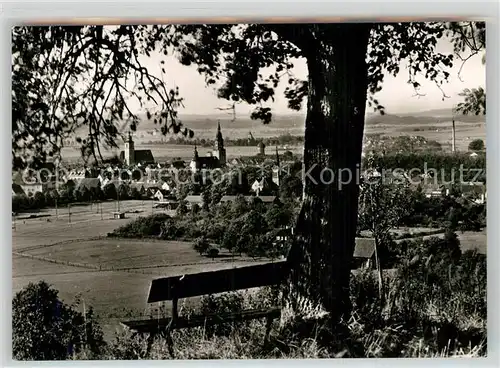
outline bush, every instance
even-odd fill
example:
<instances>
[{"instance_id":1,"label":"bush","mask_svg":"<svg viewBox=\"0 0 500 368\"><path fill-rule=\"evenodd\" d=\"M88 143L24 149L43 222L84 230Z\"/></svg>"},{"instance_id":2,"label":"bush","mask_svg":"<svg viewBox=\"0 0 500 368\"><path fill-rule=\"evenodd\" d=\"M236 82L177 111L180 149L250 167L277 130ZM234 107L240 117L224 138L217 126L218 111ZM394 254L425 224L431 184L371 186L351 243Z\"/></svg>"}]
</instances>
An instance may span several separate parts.
<instances>
[{"instance_id":1,"label":"bush","mask_svg":"<svg viewBox=\"0 0 500 368\"><path fill-rule=\"evenodd\" d=\"M208 248L207 255L207 256L213 259L217 257L218 257L219 253L219 250L217 248L213 248L213 247L209 249Z\"/></svg>"},{"instance_id":2,"label":"bush","mask_svg":"<svg viewBox=\"0 0 500 368\"><path fill-rule=\"evenodd\" d=\"M203 237L197 238L193 245L193 249L199 253L201 255L205 254L210 248L210 245L208 241Z\"/></svg>"},{"instance_id":3,"label":"bush","mask_svg":"<svg viewBox=\"0 0 500 368\"><path fill-rule=\"evenodd\" d=\"M114 236L129 238L141 238L155 236L160 236L164 230L165 222L170 219L170 216L163 214L157 214L146 217L140 217L135 220L130 222L125 225L120 227L111 233Z\"/></svg>"},{"instance_id":4,"label":"bush","mask_svg":"<svg viewBox=\"0 0 500 368\"><path fill-rule=\"evenodd\" d=\"M43 281L36 284L31 283L25 288L16 294L12 302L13 356L15 360L60 360L68 358L83 351L87 351L91 354L86 358L91 358L101 353L104 343L102 332L95 320L91 307L84 316L72 306L62 303L58 297L58 292Z\"/></svg>"},{"instance_id":5,"label":"bush","mask_svg":"<svg viewBox=\"0 0 500 368\"><path fill-rule=\"evenodd\" d=\"M471 141L468 147L469 150L474 151L479 151L484 150L485 144L484 146L484 141L480 139L476 139L472 141Z\"/></svg>"}]
</instances>

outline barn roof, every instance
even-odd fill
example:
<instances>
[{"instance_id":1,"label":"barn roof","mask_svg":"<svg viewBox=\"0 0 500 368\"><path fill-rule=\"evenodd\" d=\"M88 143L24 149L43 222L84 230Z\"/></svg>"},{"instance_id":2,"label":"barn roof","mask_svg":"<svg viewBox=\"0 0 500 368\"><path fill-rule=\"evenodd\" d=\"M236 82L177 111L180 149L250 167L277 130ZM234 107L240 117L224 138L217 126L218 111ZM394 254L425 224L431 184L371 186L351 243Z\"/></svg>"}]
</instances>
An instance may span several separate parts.
<instances>
[{"instance_id":1,"label":"barn roof","mask_svg":"<svg viewBox=\"0 0 500 368\"><path fill-rule=\"evenodd\" d=\"M375 249L375 240L372 238L356 238L355 241L355 248L353 256L355 258L364 258L368 259L372 257L374 255Z\"/></svg>"},{"instance_id":2,"label":"barn roof","mask_svg":"<svg viewBox=\"0 0 500 368\"><path fill-rule=\"evenodd\" d=\"M202 196L200 195L188 195L187 197L186 195L185 201L189 202L190 203L202 203L203 201Z\"/></svg>"}]
</instances>

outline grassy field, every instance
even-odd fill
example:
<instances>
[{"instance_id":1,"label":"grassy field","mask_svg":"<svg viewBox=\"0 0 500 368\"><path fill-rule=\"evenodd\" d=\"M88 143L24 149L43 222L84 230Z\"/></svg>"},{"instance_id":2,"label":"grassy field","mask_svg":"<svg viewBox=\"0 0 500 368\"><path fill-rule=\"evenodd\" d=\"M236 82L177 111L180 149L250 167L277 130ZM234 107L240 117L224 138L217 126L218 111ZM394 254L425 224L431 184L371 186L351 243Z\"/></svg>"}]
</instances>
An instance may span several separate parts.
<instances>
[{"instance_id":1,"label":"grassy field","mask_svg":"<svg viewBox=\"0 0 500 368\"><path fill-rule=\"evenodd\" d=\"M464 232L457 231L456 233L460 242L460 246L463 251L477 249L478 252L482 254L487 254L487 230L483 229L482 231L478 232L472 232L468 231ZM424 239L427 239L431 237L444 237L444 231L443 233L435 234L421 237ZM396 242L400 242L404 240L396 240Z\"/></svg>"},{"instance_id":2,"label":"grassy field","mask_svg":"<svg viewBox=\"0 0 500 368\"><path fill-rule=\"evenodd\" d=\"M381 134L387 136L400 136L404 135L421 136L427 139L436 141L442 145L444 151L451 151L452 134L451 121L445 121L426 126L414 126L403 124L392 124L368 125L365 129L365 134ZM455 137L457 151L467 151L471 140L478 139L486 140L486 131L484 123L479 123L461 122L456 124Z\"/></svg>"},{"instance_id":3,"label":"grassy field","mask_svg":"<svg viewBox=\"0 0 500 368\"><path fill-rule=\"evenodd\" d=\"M119 239L110 239L103 237L109 232L126 223L140 214L129 214L129 219L119 220L108 219L115 203L106 203L102 206L107 214L101 221L101 215L89 206L75 207L71 217L72 223L68 224L68 217L59 209L57 221L54 209L42 211L50 218L17 220L16 228L13 232L12 283L14 293L26 286L29 282L47 281L60 291L61 298L67 302L72 302L77 295L81 294L86 303L93 306L99 317L107 337L111 337L121 320L141 316L149 311L146 300L151 280L158 277L179 275L242 266L256 263L253 259L242 257L222 257L214 260L201 256L192 250L190 242ZM131 210L142 208L142 201L121 201L121 209ZM147 201L143 206L148 209L144 214L151 214L151 205ZM70 264L77 263L78 267Z\"/></svg>"}]
</instances>

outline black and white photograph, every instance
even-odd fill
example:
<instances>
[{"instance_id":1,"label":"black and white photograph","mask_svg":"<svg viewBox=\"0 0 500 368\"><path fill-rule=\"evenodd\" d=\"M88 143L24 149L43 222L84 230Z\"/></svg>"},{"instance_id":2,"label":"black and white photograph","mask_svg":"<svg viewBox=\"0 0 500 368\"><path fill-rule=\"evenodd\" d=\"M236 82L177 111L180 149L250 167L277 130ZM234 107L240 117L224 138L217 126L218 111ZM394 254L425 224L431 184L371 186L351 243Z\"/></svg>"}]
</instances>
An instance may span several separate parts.
<instances>
[{"instance_id":1,"label":"black and white photograph","mask_svg":"<svg viewBox=\"0 0 500 368\"><path fill-rule=\"evenodd\" d=\"M86 24L19 24L11 28L12 178L12 360L20 361L91 360L402 358L475 358L488 356L487 333L486 24L483 20L453 19L299 20L272 18L252 22L213 18L195 22L131 23L94 21Z\"/></svg>"}]
</instances>

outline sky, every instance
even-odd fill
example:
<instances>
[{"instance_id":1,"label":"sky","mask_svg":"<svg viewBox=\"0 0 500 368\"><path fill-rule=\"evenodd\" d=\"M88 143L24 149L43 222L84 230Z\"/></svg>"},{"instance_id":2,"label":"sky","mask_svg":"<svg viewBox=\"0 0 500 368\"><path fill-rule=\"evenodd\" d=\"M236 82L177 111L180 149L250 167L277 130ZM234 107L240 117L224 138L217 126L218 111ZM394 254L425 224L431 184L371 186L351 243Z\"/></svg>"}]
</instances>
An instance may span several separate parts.
<instances>
[{"instance_id":1,"label":"sky","mask_svg":"<svg viewBox=\"0 0 500 368\"><path fill-rule=\"evenodd\" d=\"M400 73L395 77L387 75L384 79L382 90L375 96L386 109L387 113L397 114L424 111L435 109L451 108L463 99L458 94L465 88L485 87L486 71L485 66L481 62L482 54L478 54L468 60L463 66L459 76L459 72L462 62L457 58L451 71L449 82L442 87L448 98L442 100L443 94L433 82L426 80L423 76L419 81L421 85L420 93L426 95L417 97L412 86L407 83L407 75L403 61L400 68ZM160 57L157 53L148 58L144 57L142 61L149 71L157 75L161 74L160 60L165 60L165 66L166 73L163 77L168 87L179 87L180 94L184 99L184 107L179 110L179 114L225 114L216 108L230 106L229 101L218 99L213 86L206 87L204 76L198 73L195 66L185 66L180 64L174 56ZM268 104L275 114L289 114L294 112L287 107L287 101L283 94L286 82L285 80L277 89L274 103ZM305 79L307 75L306 61L298 60L293 71L296 76ZM438 43L437 51L444 53L452 53L452 44L446 40L442 40ZM241 104L236 107L237 113L248 114L254 107L245 104Z\"/></svg>"}]
</instances>

